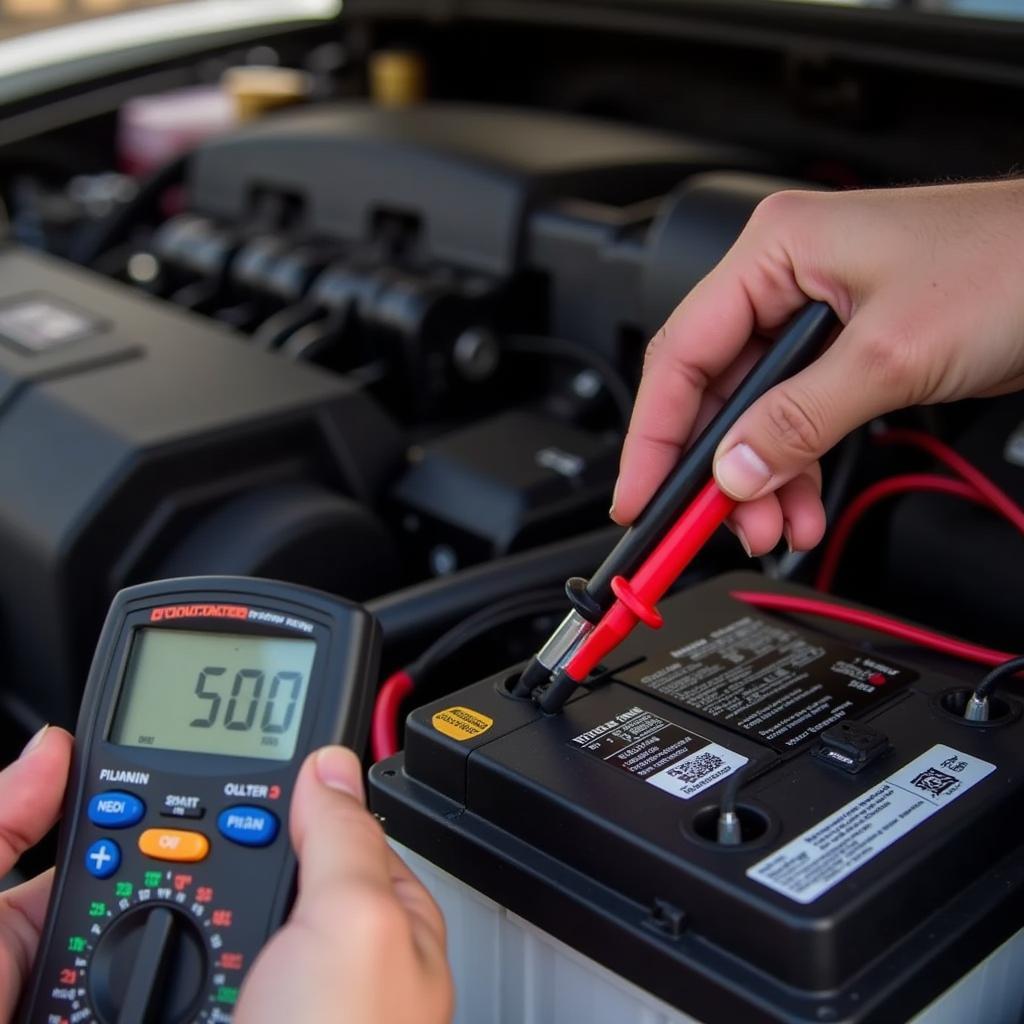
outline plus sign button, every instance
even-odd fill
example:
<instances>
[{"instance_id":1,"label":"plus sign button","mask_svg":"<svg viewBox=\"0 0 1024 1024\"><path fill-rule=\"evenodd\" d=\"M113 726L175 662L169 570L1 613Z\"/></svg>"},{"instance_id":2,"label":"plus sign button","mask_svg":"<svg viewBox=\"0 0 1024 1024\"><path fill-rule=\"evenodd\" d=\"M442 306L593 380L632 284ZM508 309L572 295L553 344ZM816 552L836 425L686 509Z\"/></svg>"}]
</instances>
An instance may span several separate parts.
<instances>
[{"instance_id":1,"label":"plus sign button","mask_svg":"<svg viewBox=\"0 0 1024 1024\"><path fill-rule=\"evenodd\" d=\"M96 841L90 845L85 854L85 863L88 871L95 877L103 879L110 877L118 870L121 860L121 852L116 842L104 838Z\"/></svg>"}]
</instances>

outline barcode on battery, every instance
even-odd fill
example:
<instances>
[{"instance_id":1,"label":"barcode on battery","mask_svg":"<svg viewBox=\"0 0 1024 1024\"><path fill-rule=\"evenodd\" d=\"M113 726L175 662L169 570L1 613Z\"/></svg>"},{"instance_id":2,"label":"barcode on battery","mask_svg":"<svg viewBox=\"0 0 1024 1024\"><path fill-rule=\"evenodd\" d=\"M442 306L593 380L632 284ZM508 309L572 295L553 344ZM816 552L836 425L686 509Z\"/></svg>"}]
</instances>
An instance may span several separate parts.
<instances>
[{"instance_id":1,"label":"barcode on battery","mask_svg":"<svg viewBox=\"0 0 1024 1024\"><path fill-rule=\"evenodd\" d=\"M747 757L714 742L707 742L695 751L668 767L648 777L646 782L681 799L690 799L722 781L747 763Z\"/></svg>"},{"instance_id":2,"label":"barcode on battery","mask_svg":"<svg viewBox=\"0 0 1024 1024\"><path fill-rule=\"evenodd\" d=\"M688 760L667 769L669 775L684 783L691 784L699 781L723 766L724 762L722 758L715 753L703 752Z\"/></svg>"}]
</instances>

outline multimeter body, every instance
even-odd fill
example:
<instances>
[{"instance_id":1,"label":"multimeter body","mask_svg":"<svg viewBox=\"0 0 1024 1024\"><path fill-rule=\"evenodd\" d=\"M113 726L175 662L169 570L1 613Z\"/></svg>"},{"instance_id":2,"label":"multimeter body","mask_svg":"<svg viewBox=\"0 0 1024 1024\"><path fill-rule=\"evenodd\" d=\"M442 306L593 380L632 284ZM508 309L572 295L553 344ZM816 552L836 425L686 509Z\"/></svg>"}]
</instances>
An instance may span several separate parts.
<instances>
[{"instance_id":1,"label":"multimeter body","mask_svg":"<svg viewBox=\"0 0 1024 1024\"><path fill-rule=\"evenodd\" d=\"M103 629L88 680L77 726L75 754L64 806L53 893L32 979L20 1013L25 1024L225 1024L231 1020L241 981L257 953L286 916L293 898L296 864L287 833L288 813L295 776L308 751L335 741L360 749L366 740L380 643L375 622L365 610L320 592L272 581L225 577L199 577L138 585L117 594Z\"/></svg>"}]
</instances>

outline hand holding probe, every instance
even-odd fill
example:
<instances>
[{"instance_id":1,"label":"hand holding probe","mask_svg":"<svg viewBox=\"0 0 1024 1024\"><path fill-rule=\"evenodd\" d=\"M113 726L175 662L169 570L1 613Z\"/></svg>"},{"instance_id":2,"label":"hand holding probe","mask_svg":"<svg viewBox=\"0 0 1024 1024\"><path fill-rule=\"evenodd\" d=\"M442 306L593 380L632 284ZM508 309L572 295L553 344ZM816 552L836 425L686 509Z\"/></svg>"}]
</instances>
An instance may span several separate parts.
<instances>
[{"instance_id":1,"label":"hand holding probe","mask_svg":"<svg viewBox=\"0 0 1024 1024\"><path fill-rule=\"evenodd\" d=\"M567 582L566 591L573 608L527 667L513 691L518 696L528 696L554 676L554 681L537 698L546 712L558 712L580 681L642 621L656 629L661 621L654 605L735 507L735 502L717 489L712 476L712 461L719 444L744 412L765 392L807 366L821 351L839 322L828 305L815 301L801 311L739 385L735 392L688 450L589 581L574 578Z\"/></svg>"}]
</instances>

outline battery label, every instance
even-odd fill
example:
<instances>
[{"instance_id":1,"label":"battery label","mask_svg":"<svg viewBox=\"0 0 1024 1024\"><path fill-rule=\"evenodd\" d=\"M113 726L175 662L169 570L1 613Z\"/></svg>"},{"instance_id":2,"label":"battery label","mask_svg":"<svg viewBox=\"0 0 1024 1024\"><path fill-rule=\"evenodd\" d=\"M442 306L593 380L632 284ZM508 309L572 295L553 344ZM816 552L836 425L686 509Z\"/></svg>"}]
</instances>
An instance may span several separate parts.
<instances>
[{"instance_id":1,"label":"battery label","mask_svg":"<svg viewBox=\"0 0 1024 1024\"><path fill-rule=\"evenodd\" d=\"M633 707L571 739L570 745L681 799L690 799L728 776L747 763L748 758L668 721L656 714L638 707Z\"/></svg>"},{"instance_id":2,"label":"battery label","mask_svg":"<svg viewBox=\"0 0 1024 1024\"><path fill-rule=\"evenodd\" d=\"M823 730L846 717L858 715L892 695L895 690L917 678L916 673L877 656L864 654L842 644L806 636L795 630L755 616L746 616L618 675L620 680L784 752L811 741Z\"/></svg>"},{"instance_id":3,"label":"battery label","mask_svg":"<svg viewBox=\"0 0 1024 1024\"><path fill-rule=\"evenodd\" d=\"M749 869L746 876L799 903L811 903L993 772L996 765L939 744Z\"/></svg>"}]
</instances>

